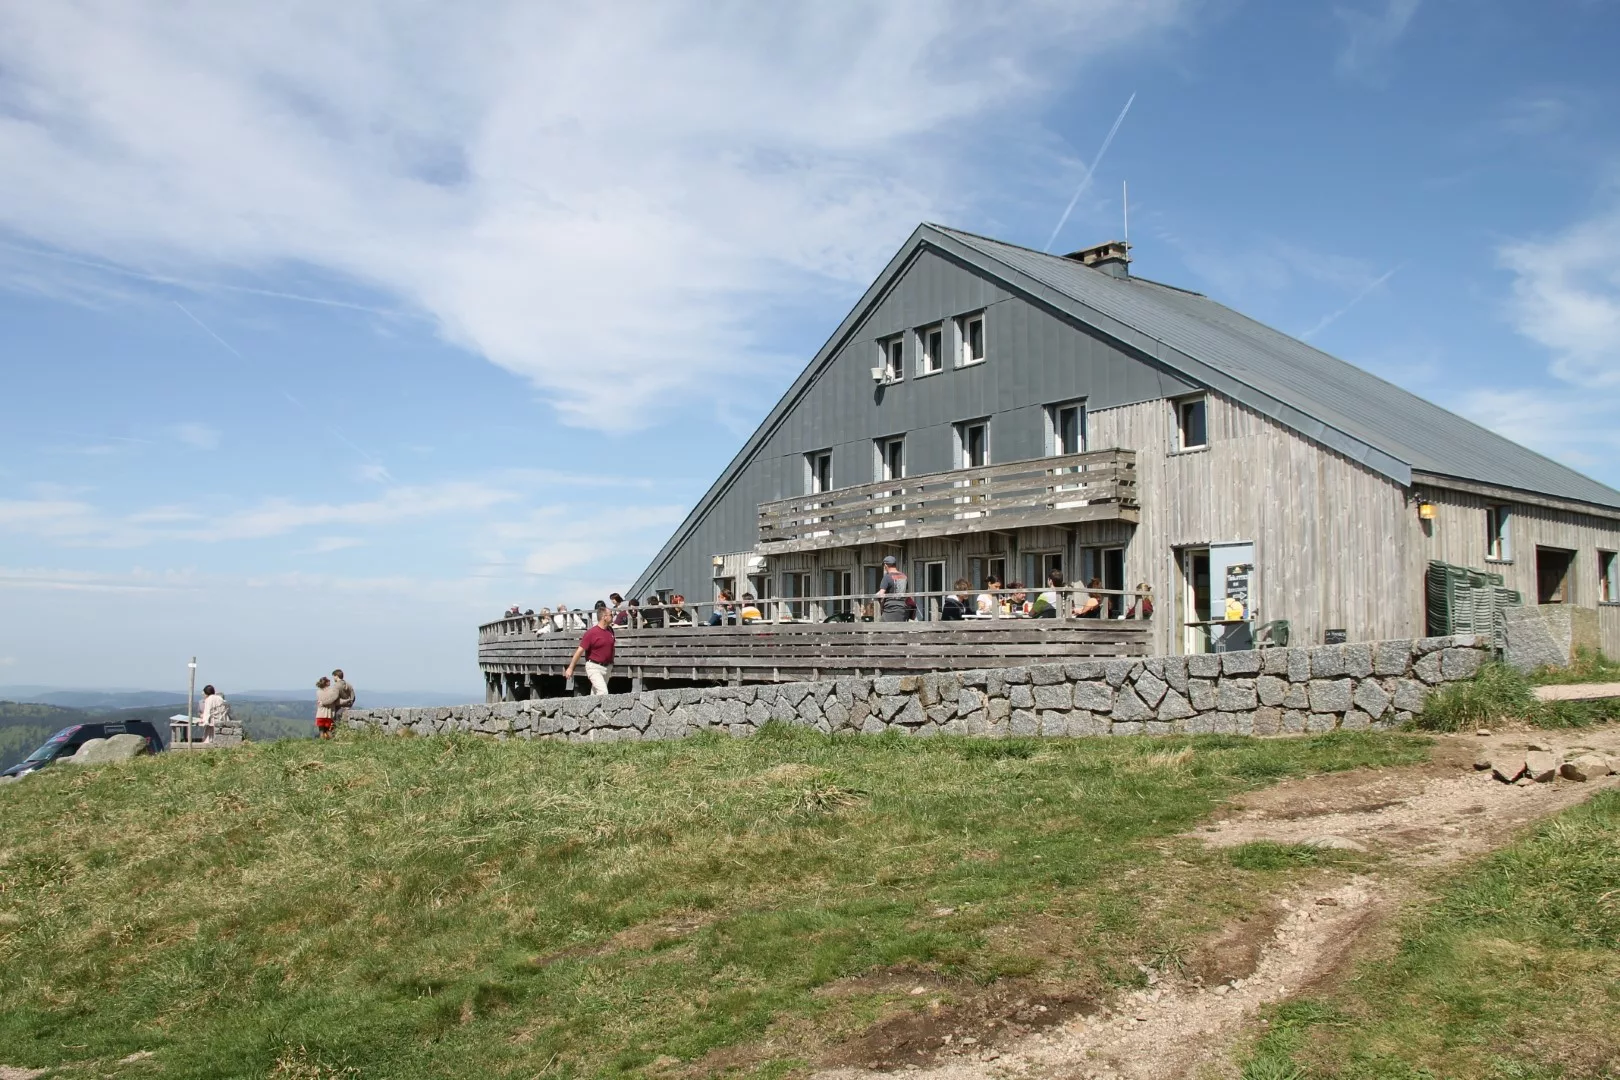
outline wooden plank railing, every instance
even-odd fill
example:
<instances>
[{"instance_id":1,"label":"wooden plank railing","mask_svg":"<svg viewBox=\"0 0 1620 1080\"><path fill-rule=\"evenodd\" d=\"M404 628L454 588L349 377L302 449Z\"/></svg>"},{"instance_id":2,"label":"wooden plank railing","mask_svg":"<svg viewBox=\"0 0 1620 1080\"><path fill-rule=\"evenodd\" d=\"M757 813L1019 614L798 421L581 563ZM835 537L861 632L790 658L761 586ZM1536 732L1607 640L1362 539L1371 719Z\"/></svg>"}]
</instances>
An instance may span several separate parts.
<instances>
[{"instance_id":1,"label":"wooden plank railing","mask_svg":"<svg viewBox=\"0 0 1620 1080\"><path fill-rule=\"evenodd\" d=\"M995 619L956 622L836 623L809 622L616 630L615 675L644 680L682 679L733 682L771 682L846 676L1002 667L1061 661L1066 658L1144 656L1149 652L1151 620L1063 620ZM480 637L479 662L485 673L561 675L579 641L578 632Z\"/></svg>"},{"instance_id":2,"label":"wooden plank railing","mask_svg":"<svg viewBox=\"0 0 1620 1080\"><path fill-rule=\"evenodd\" d=\"M1100 520L1138 521L1135 451L1112 449L975 468L962 469L860 485L759 504L759 549L769 554L1053 524Z\"/></svg>"}]
</instances>

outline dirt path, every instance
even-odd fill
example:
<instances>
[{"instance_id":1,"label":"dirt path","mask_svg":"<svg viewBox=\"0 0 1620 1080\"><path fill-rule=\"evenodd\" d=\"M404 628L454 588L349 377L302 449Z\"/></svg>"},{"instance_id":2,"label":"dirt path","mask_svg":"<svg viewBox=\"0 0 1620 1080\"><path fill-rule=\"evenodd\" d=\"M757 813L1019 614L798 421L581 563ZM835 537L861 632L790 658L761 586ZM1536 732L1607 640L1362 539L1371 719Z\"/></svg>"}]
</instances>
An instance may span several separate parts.
<instances>
[{"instance_id":1,"label":"dirt path","mask_svg":"<svg viewBox=\"0 0 1620 1080\"><path fill-rule=\"evenodd\" d=\"M931 1065L906 1067L903 1075L918 1080L963 1080L1073 1077L1142 1080L1194 1076L1227 1063L1232 1046L1262 1008L1338 971L1367 930L1396 910L1409 887L1403 870L1440 865L1498 847L1524 826L1620 784L1620 776L1587 783L1563 782L1525 786L1504 785L1472 767L1476 756L1539 742L1565 752L1580 746L1620 755L1620 727L1585 732L1454 736L1439 738L1431 762L1406 768L1325 774L1290 781L1243 796L1193 836L1215 847L1262 841L1292 844L1323 840L1396 856L1379 875L1319 879L1317 886L1279 898L1264 940L1248 943L1252 959L1236 966L1247 974L1235 980L1163 981L1086 1016L1078 1016L1003 1048L953 1045ZM819 1072L817 1080L872 1080L881 1073L859 1067Z\"/></svg>"}]
</instances>

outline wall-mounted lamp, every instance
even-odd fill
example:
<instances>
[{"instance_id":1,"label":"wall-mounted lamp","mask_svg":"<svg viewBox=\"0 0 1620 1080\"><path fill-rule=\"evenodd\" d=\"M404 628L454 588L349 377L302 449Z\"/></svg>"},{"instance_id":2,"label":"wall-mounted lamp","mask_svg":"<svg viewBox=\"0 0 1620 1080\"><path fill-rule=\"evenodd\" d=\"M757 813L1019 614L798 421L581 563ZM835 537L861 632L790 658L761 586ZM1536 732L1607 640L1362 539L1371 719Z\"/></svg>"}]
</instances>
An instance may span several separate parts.
<instances>
[{"instance_id":1,"label":"wall-mounted lamp","mask_svg":"<svg viewBox=\"0 0 1620 1080\"><path fill-rule=\"evenodd\" d=\"M725 562L724 556L719 555L712 556L712 565L716 568L720 568L724 566Z\"/></svg>"},{"instance_id":2,"label":"wall-mounted lamp","mask_svg":"<svg viewBox=\"0 0 1620 1080\"><path fill-rule=\"evenodd\" d=\"M1427 501L1420 501L1418 504L1418 515L1420 520L1431 521L1435 519L1437 515L1437 510L1435 504Z\"/></svg>"}]
</instances>

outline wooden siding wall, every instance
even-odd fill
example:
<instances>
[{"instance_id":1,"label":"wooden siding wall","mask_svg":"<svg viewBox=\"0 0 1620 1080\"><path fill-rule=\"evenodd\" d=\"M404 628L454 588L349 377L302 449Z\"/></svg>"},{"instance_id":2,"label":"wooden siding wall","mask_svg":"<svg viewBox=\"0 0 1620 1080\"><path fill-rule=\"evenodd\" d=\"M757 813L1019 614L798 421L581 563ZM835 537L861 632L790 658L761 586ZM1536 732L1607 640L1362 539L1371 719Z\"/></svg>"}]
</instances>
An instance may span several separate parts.
<instances>
[{"instance_id":1,"label":"wooden siding wall","mask_svg":"<svg viewBox=\"0 0 1620 1080\"><path fill-rule=\"evenodd\" d=\"M1536 547L1543 546L1576 552L1569 585L1571 603L1584 607L1598 607L1602 649L1610 657L1620 657L1620 605L1599 605L1598 550L1620 552L1620 521L1519 503L1422 484L1415 489L1417 495L1436 504L1436 518L1429 523L1419 521L1414 510L1408 528L1419 574L1431 559L1503 574L1506 587L1520 591L1529 605L1537 601ZM1510 505L1508 532L1510 561L1487 562L1486 510L1490 505Z\"/></svg>"},{"instance_id":2,"label":"wooden siding wall","mask_svg":"<svg viewBox=\"0 0 1620 1080\"><path fill-rule=\"evenodd\" d=\"M1212 393L1207 396L1208 448L1177 453L1175 419L1171 401L1152 401L1092 412L1088 420L1090 445L1130 447L1138 452L1138 483L1141 518L1126 554L1127 583L1150 582L1156 597L1156 652L1182 652L1178 595L1181 577L1171 555L1174 548L1245 542L1255 544L1258 620L1289 619L1295 644L1320 643L1325 628L1345 628L1351 641L1407 637L1421 631L1421 584L1403 550L1408 515L1416 519L1400 486L1307 440L1252 411Z\"/></svg>"}]
</instances>

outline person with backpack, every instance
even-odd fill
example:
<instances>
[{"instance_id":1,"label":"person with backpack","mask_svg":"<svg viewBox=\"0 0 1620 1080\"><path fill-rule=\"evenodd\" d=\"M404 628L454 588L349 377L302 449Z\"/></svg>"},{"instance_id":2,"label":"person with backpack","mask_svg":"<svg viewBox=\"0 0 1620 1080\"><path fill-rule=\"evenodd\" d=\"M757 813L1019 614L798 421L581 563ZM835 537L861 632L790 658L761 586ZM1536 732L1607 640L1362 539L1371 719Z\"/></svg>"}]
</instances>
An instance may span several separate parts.
<instances>
[{"instance_id":1,"label":"person with backpack","mask_svg":"<svg viewBox=\"0 0 1620 1080\"><path fill-rule=\"evenodd\" d=\"M883 579L875 595L879 608L879 622L902 622L911 617L915 602L906 593L908 582L906 575L899 569L897 557L890 555L883 558Z\"/></svg>"},{"instance_id":2,"label":"person with backpack","mask_svg":"<svg viewBox=\"0 0 1620 1080\"><path fill-rule=\"evenodd\" d=\"M322 675L315 684L317 690L315 720L319 739L326 740L332 737L336 709L341 695L340 688L327 677Z\"/></svg>"},{"instance_id":3,"label":"person with backpack","mask_svg":"<svg viewBox=\"0 0 1620 1080\"><path fill-rule=\"evenodd\" d=\"M1063 574L1054 568L1048 575L1048 588L1038 594L1030 612L1031 618L1056 619L1059 614L1064 582Z\"/></svg>"}]
</instances>

